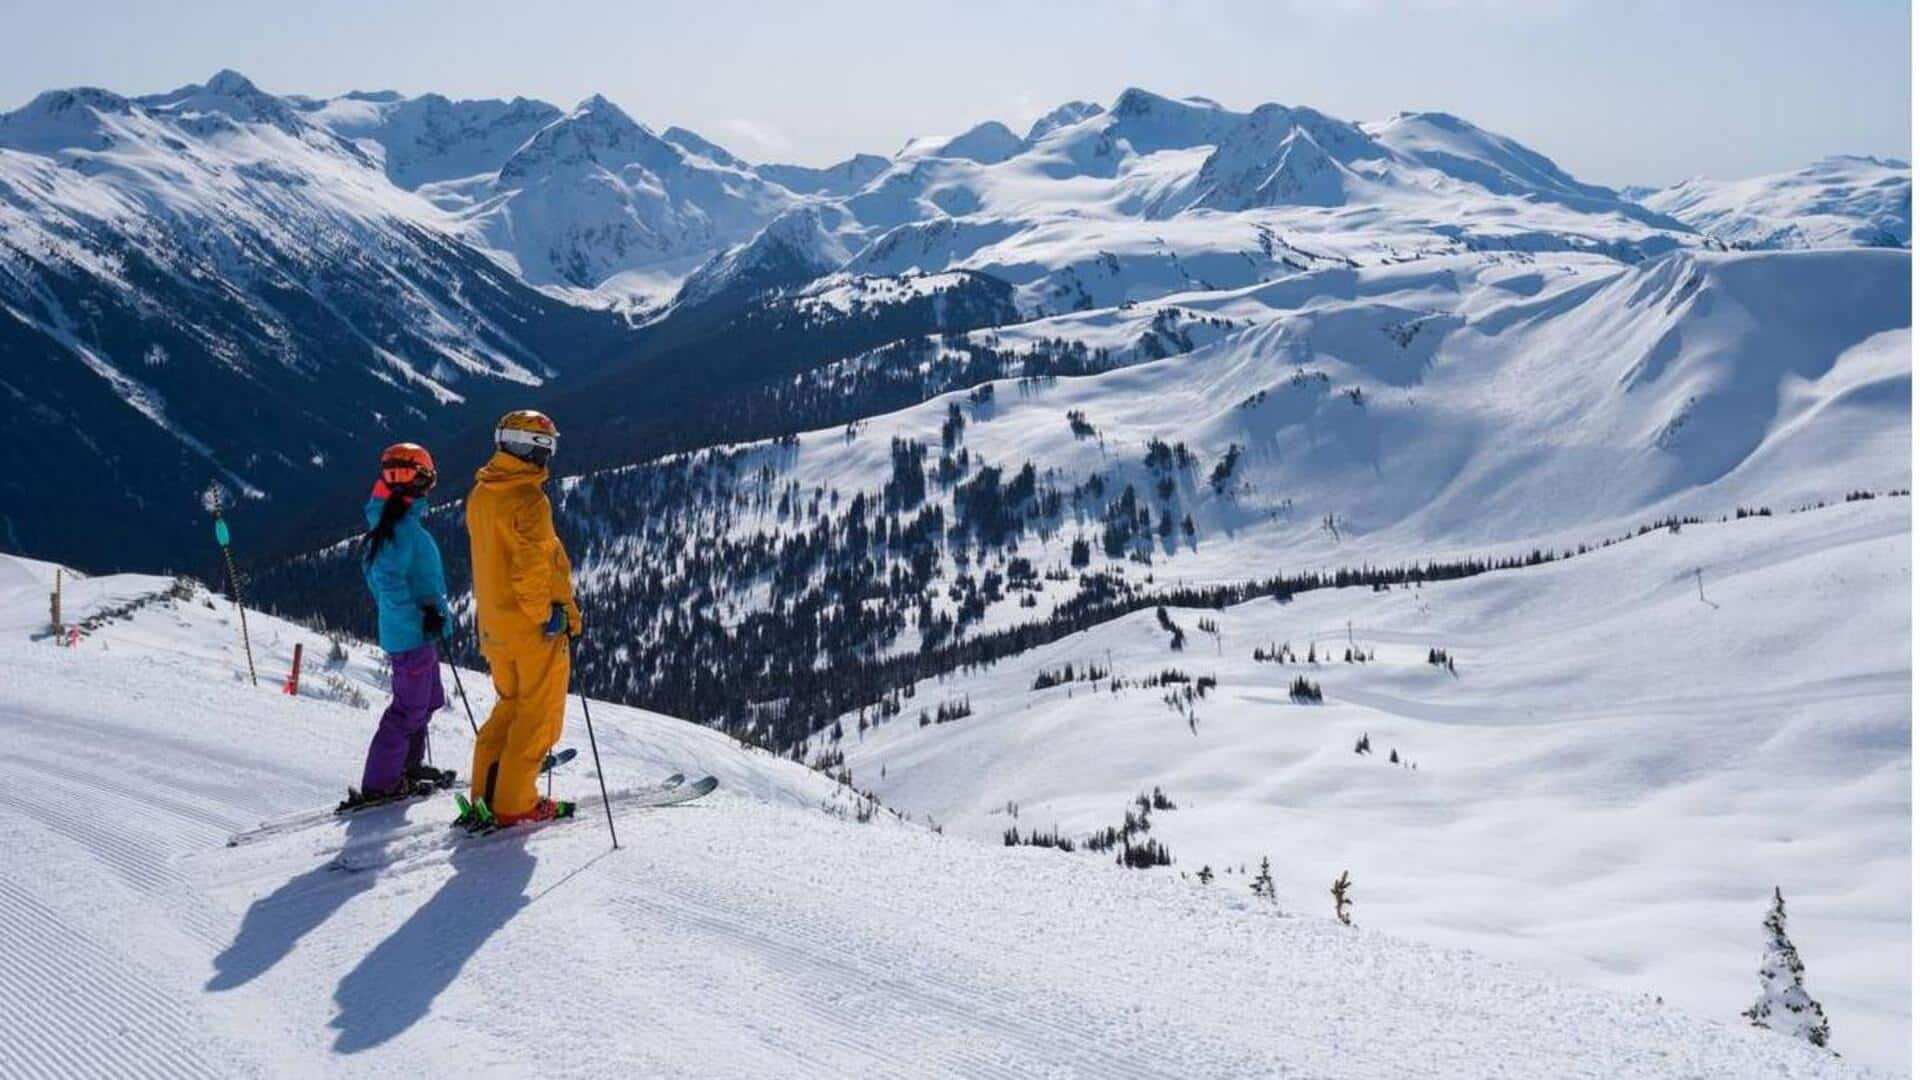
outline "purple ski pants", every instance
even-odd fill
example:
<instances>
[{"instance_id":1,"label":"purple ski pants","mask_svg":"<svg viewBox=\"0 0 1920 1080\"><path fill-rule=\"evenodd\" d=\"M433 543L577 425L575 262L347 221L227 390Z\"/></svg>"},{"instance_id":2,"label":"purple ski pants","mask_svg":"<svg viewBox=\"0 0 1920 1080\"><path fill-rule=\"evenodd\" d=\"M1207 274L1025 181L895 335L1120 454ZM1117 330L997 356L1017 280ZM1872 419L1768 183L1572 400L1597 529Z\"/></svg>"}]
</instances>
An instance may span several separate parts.
<instances>
[{"instance_id":1,"label":"purple ski pants","mask_svg":"<svg viewBox=\"0 0 1920 1080\"><path fill-rule=\"evenodd\" d=\"M431 642L391 656L393 702L386 708L369 746L360 791L371 794L385 794L399 789L407 768L421 764L425 753L428 724L432 714L446 704L436 646Z\"/></svg>"}]
</instances>

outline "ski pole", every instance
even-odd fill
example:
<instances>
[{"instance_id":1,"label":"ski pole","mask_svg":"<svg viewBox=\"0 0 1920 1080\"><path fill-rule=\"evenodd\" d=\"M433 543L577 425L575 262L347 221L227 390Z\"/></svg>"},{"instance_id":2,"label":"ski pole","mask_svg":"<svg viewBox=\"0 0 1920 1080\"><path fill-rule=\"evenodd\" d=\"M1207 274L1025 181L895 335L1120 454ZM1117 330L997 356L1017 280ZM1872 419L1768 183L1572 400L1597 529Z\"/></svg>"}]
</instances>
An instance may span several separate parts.
<instances>
[{"instance_id":1,"label":"ski pole","mask_svg":"<svg viewBox=\"0 0 1920 1080\"><path fill-rule=\"evenodd\" d=\"M457 663L449 655L448 664L453 675L457 691L469 720L470 726L476 739L478 735L478 730L471 707L459 675ZM443 628L441 636L441 642L444 649L450 653L451 649L450 638Z\"/></svg>"},{"instance_id":2,"label":"ski pole","mask_svg":"<svg viewBox=\"0 0 1920 1080\"><path fill-rule=\"evenodd\" d=\"M215 536L220 548L228 581L230 594L238 613L251 684L257 687L258 683L248 632L245 609L239 589L238 580L230 550L230 530L222 514L220 489L216 486L209 488L204 497L205 504L213 517Z\"/></svg>"},{"instance_id":3,"label":"ski pole","mask_svg":"<svg viewBox=\"0 0 1920 1080\"><path fill-rule=\"evenodd\" d=\"M592 725L587 696L582 688L579 693L588 733L597 776L601 790L611 839L615 851L619 848L610 802ZM575 637L569 636L568 645L570 668L574 666L577 654Z\"/></svg>"}]
</instances>

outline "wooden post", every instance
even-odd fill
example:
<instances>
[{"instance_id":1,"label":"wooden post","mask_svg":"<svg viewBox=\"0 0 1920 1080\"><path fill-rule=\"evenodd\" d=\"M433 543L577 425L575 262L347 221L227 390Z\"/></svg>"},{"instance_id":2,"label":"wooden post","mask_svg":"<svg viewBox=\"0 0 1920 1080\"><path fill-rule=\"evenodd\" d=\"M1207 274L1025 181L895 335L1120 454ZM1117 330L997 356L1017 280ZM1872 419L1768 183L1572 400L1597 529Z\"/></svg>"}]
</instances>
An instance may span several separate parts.
<instances>
[{"instance_id":1,"label":"wooden post","mask_svg":"<svg viewBox=\"0 0 1920 1080\"><path fill-rule=\"evenodd\" d=\"M61 605L62 571L59 567L56 571L50 605L51 628L56 637L60 634L63 624Z\"/></svg>"},{"instance_id":2,"label":"wooden post","mask_svg":"<svg viewBox=\"0 0 1920 1080\"><path fill-rule=\"evenodd\" d=\"M303 643L296 642L290 673L284 687L284 692L290 696L297 696L303 657Z\"/></svg>"}]
</instances>

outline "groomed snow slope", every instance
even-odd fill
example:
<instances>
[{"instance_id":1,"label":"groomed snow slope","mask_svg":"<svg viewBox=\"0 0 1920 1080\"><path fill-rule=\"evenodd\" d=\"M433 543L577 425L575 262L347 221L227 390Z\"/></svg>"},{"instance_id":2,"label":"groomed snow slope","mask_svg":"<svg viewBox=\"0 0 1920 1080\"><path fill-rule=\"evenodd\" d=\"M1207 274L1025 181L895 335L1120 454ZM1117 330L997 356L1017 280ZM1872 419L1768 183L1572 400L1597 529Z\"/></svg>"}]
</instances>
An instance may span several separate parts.
<instances>
[{"instance_id":1,"label":"groomed snow slope","mask_svg":"<svg viewBox=\"0 0 1920 1080\"><path fill-rule=\"evenodd\" d=\"M401 814L390 810L229 849L228 833L329 800L355 771L373 712L273 688L297 639L323 654L321 638L257 613L249 618L266 682L246 685L230 606L201 594L151 603L67 649L37 639L50 566L0 557L0 778L0 953L0 1072L10 1076L118 1075L989 1076L1652 1076L1860 1075L1858 1067L1765 1032L1696 1020L1649 999L1580 988L1513 966L1306 917L1281 917L1244 893L1042 852L1003 850L882 820L866 826L816 809L835 800L832 784L795 766L739 750L720 735L645 713L600 706L601 748L616 784L679 767L717 772L726 787L701 805L621 817L624 850L609 854L600 822L591 819L351 874L327 868L344 831L363 843ZM68 579L67 618L164 590L163 578ZM435 720L440 760L460 761L468 749L457 712ZM445 799L414 805L406 817L433 822L450 809ZM584 794L592 778L576 767L559 788ZM363 680L367 657L356 653L346 675Z\"/></svg>"},{"instance_id":2,"label":"groomed snow slope","mask_svg":"<svg viewBox=\"0 0 1920 1080\"><path fill-rule=\"evenodd\" d=\"M1852 1058L1905 1069L1910 1036L1911 616L1910 500L1883 498L1798 513L1663 530L1556 564L1417 588L1328 590L1212 611L1171 610L1188 639L1177 653L1149 609L978 671L920 685L906 712L860 735L850 715L840 745L856 785L953 833L992 842L1009 827L1082 839L1120 821L1134 798L1159 786L1179 809L1152 814L1150 837L1171 847L1177 872L1247 867L1270 855L1283 909L1330 914L1329 882L1351 870L1362 926L1547 967L1622 992L1656 995L1701 1016L1734 1020L1758 990L1759 924L1774 885L1783 887L1811 991L1832 1017L1836 1048ZM1139 680L1172 668L1219 681L1201 700L1176 708ZM1037 675L1104 667L1108 678L1034 690ZM965 699L974 715L922 728L917 711ZM1252 651L1282 644L1319 664L1255 662ZM1294 704L1288 686L1299 675L1319 684L1324 704ZM1048 853L1061 862L1111 863L1113 856ZM1223 873L1213 888L1243 892L1248 877ZM1455 673L1427 663L1430 647L1452 654ZM1351 639L1373 659L1344 663Z\"/></svg>"}]
</instances>

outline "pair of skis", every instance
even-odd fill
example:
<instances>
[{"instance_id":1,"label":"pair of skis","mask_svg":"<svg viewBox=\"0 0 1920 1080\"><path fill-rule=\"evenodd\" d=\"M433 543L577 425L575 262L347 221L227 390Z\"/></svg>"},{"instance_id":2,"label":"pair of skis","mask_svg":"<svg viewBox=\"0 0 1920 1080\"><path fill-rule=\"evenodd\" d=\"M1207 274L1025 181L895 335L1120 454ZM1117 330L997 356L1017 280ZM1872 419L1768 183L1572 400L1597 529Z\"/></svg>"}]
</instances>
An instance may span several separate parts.
<instances>
[{"instance_id":1,"label":"pair of skis","mask_svg":"<svg viewBox=\"0 0 1920 1080\"><path fill-rule=\"evenodd\" d=\"M456 771L421 768L411 775L405 788L397 792L369 795L349 786L347 798L337 805L334 812L342 816L374 807L409 801L430 796L437 791L452 789L457 779ZM577 750L570 747L547 753L539 773L550 778L555 769L572 761L577 755ZM469 805L463 797L456 793L464 819Z\"/></svg>"},{"instance_id":2,"label":"pair of skis","mask_svg":"<svg viewBox=\"0 0 1920 1080\"><path fill-rule=\"evenodd\" d=\"M265 822L254 828L230 836L227 847L245 846L301 832L359 814L409 804L444 788L430 783L401 797L362 801L355 806L309 810ZM609 800L614 807L661 808L692 801L715 791L720 782L712 775L688 784L683 774L677 773L657 783L610 793ZM403 816L396 827L365 839L376 844L444 831L440 823L406 822ZM576 753L569 747L551 754L542 772L547 772L572 760ZM597 808L603 801L596 796L572 804L576 813L582 808ZM343 856L364 843L356 839L340 850Z\"/></svg>"},{"instance_id":3,"label":"pair of skis","mask_svg":"<svg viewBox=\"0 0 1920 1080\"><path fill-rule=\"evenodd\" d=\"M671 805L700 797L718 786L717 778L707 777L685 789L685 774L676 772L655 785L622 793L618 801L650 806ZM462 793L454 793L459 813L450 827L464 830L471 835L486 835L514 824L500 822L482 798L470 800ZM552 817L525 822L534 826L574 817L580 803L571 800L552 800L556 809Z\"/></svg>"},{"instance_id":4,"label":"pair of skis","mask_svg":"<svg viewBox=\"0 0 1920 1080\"><path fill-rule=\"evenodd\" d=\"M573 814L503 826L496 822L468 829L458 820L448 828L431 823L405 827L386 835L353 842L339 850L330 865L333 869L351 873L366 872L402 862L412 864L452 857L455 852L502 838L531 835L603 805L600 796L590 796L573 804ZM718 788L719 780L711 775L688 784L682 774L674 774L659 783L610 792L605 805L616 808L659 808L689 803L710 793Z\"/></svg>"}]
</instances>

